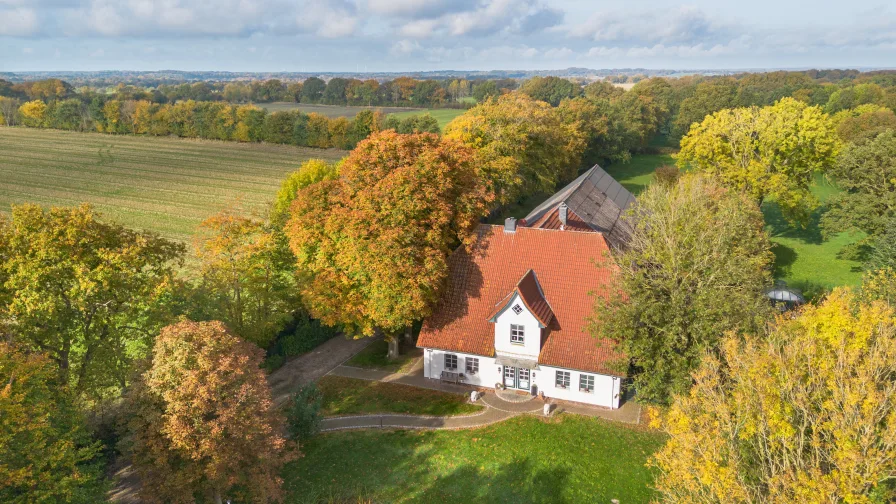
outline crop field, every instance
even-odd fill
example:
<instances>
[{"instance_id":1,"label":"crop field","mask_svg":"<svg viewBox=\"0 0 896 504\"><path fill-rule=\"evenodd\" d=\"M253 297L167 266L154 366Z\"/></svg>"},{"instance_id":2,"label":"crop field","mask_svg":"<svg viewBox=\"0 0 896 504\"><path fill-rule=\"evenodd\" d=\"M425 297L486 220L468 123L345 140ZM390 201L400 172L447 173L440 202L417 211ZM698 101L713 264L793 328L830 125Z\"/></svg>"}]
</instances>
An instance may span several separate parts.
<instances>
[{"instance_id":1,"label":"crop field","mask_svg":"<svg viewBox=\"0 0 896 504\"><path fill-rule=\"evenodd\" d=\"M249 215L264 216L283 178L308 158L340 159L345 151L303 148L291 146L167 138L110 135L24 128L0 127L0 212L8 213L11 204L31 202L47 206L69 206L87 202L92 204L108 218L133 228L151 230L170 238L187 241L202 220L224 209L237 208Z\"/></svg>"},{"instance_id":2,"label":"crop field","mask_svg":"<svg viewBox=\"0 0 896 504\"><path fill-rule=\"evenodd\" d=\"M416 115L427 113L433 116L438 122L440 128L443 132L448 122L467 111L464 109L432 109L418 110L406 110L392 114L396 117L400 118L404 118Z\"/></svg>"},{"instance_id":3,"label":"crop field","mask_svg":"<svg viewBox=\"0 0 896 504\"><path fill-rule=\"evenodd\" d=\"M352 118L360 112L364 110L377 110L387 114L401 112L422 113L427 109L400 107L382 107L348 106L298 103L290 102L273 102L275 103L256 104L270 112L297 110L307 114L314 112L327 117L332 118L343 117Z\"/></svg>"}]
</instances>

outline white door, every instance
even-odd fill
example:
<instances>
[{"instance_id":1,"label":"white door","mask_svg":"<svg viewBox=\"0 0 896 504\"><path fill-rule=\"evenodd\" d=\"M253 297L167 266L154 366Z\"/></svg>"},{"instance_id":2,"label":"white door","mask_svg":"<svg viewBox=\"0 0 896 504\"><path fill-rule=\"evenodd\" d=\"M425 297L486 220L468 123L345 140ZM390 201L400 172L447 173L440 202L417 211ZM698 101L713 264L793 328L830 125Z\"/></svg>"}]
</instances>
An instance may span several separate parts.
<instances>
[{"instance_id":1,"label":"white door","mask_svg":"<svg viewBox=\"0 0 896 504\"><path fill-rule=\"evenodd\" d=\"M505 387L510 388L515 388L515 367L505 366L504 369L504 383Z\"/></svg>"},{"instance_id":2,"label":"white door","mask_svg":"<svg viewBox=\"0 0 896 504\"><path fill-rule=\"evenodd\" d=\"M518 368L517 372L518 376L518 384L517 388L524 390L530 390L530 369Z\"/></svg>"}]
</instances>

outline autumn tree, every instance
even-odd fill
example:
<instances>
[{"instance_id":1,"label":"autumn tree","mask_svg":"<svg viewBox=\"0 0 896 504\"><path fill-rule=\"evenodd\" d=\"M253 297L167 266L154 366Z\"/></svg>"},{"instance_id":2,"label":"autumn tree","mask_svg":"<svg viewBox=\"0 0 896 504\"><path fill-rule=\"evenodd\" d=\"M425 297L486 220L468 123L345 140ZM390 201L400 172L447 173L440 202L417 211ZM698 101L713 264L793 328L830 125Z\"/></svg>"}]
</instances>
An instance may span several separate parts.
<instances>
[{"instance_id":1,"label":"autumn tree","mask_svg":"<svg viewBox=\"0 0 896 504\"><path fill-rule=\"evenodd\" d=\"M156 340L148 366L130 388L126 397L129 413L127 425L128 434L122 442L122 448L129 454L141 480L140 492L147 500L181 503L212 501L220 504L226 499L261 503L281 500L279 470L295 455L284 437L286 426L283 417L275 408L265 374L259 367L263 357L262 350L232 334L219 322L198 323L186 321L164 328Z\"/></svg>"},{"instance_id":2,"label":"autumn tree","mask_svg":"<svg viewBox=\"0 0 896 504\"><path fill-rule=\"evenodd\" d=\"M830 118L817 107L812 107L791 98L785 98L772 106L725 109L707 117L699 124L694 125L682 141L677 163L683 168L688 166L714 175L726 185L745 192L760 204L768 197L774 197L786 217L793 221L804 222L819 202L808 189L816 173L826 171L833 165L839 150L839 143Z\"/></svg>"},{"instance_id":3,"label":"autumn tree","mask_svg":"<svg viewBox=\"0 0 896 504\"><path fill-rule=\"evenodd\" d=\"M832 117L838 135L842 141L850 143L863 143L874 138L881 133L889 129L896 130L896 115L892 110L878 105L868 104L851 109L840 111Z\"/></svg>"},{"instance_id":4,"label":"autumn tree","mask_svg":"<svg viewBox=\"0 0 896 504\"><path fill-rule=\"evenodd\" d=\"M691 385L690 372L697 368L704 351L715 349L723 332L732 329L752 330L763 325L769 308L761 289L770 284L771 252L761 212L747 197L733 190L722 188L705 176L686 175L673 184L654 184L638 197L632 219L634 230L629 246L617 257L619 290L607 300L598 299L592 329L598 334L616 341L629 360L621 364L624 372L629 362L634 368L634 383L640 398L664 404L675 393L684 393Z\"/></svg>"},{"instance_id":5,"label":"autumn tree","mask_svg":"<svg viewBox=\"0 0 896 504\"><path fill-rule=\"evenodd\" d=\"M837 194L828 202L829 210L823 215L822 224L825 234L830 235L845 231L862 231L872 236L882 234L888 222L896 219L896 130L889 130L860 145L849 144L844 150L829 173L843 191Z\"/></svg>"},{"instance_id":6,"label":"autumn tree","mask_svg":"<svg viewBox=\"0 0 896 504\"><path fill-rule=\"evenodd\" d=\"M18 120L18 110L20 105L19 101L13 98L5 97L0 97L0 122L4 123L7 126L13 126L17 124Z\"/></svg>"},{"instance_id":7,"label":"autumn tree","mask_svg":"<svg viewBox=\"0 0 896 504\"><path fill-rule=\"evenodd\" d=\"M11 220L5 224L0 220L0 243L4 243L4 254L0 256L0 278L6 278L7 302L0 304L0 321L9 321L8 329L13 339L34 350L45 352L57 368L61 383L71 384L74 392L96 396L124 388L131 370L132 361L145 355L154 333L162 325L167 312L166 299L170 296L174 272L182 256L183 247L150 233L133 231L116 224L105 222L88 206L44 209L35 205L26 204L12 207Z\"/></svg>"},{"instance_id":8,"label":"autumn tree","mask_svg":"<svg viewBox=\"0 0 896 504\"><path fill-rule=\"evenodd\" d=\"M34 100L25 103L20 106L18 110L19 118L20 116L23 125L31 127L46 127L48 124L48 107L42 100Z\"/></svg>"},{"instance_id":9,"label":"autumn tree","mask_svg":"<svg viewBox=\"0 0 896 504\"><path fill-rule=\"evenodd\" d=\"M579 85L563 78L552 76L543 77L539 76L535 76L525 81L519 88L519 92L527 95L533 99L549 103L554 106L559 105L562 100L576 97L582 94L582 90Z\"/></svg>"},{"instance_id":10,"label":"autumn tree","mask_svg":"<svg viewBox=\"0 0 896 504\"><path fill-rule=\"evenodd\" d=\"M290 206L297 196L298 191L312 184L326 180L331 180L337 178L341 162L337 163L330 163L321 159L309 159L301 164L298 170L290 174L281 184L272 206L270 220L275 226L282 227L288 219Z\"/></svg>"},{"instance_id":11,"label":"autumn tree","mask_svg":"<svg viewBox=\"0 0 896 504\"><path fill-rule=\"evenodd\" d=\"M456 246L470 240L478 220L487 213L492 197L478 177L473 151L458 142L431 134L400 135L392 131L384 131L373 135L358 145L343 162L338 179L319 182L300 189L291 209L291 219L287 227L291 247L297 258L302 296L312 316L329 325L341 325L351 334L369 336L380 328L395 342L395 334L428 315L447 277L447 257Z\"/></svg>"},{"instance_id":12,"label":"autumn tree","mask_svg":"<svg viewBox=\"0 0 896 504\"><path fill-rule=\"evenodd\" d=\"M893 502L892 480L896 475L896 389L892 383L896 370L896 310L880 302L857 303L851 291L837 289L821 305L805 307L796 318L784 314L764 337L732 334L724 339L718 356L708 351L693 376L695 383L691 391L676 397L664 423L670 438L652 462L660 471L656 484L664 503L718 503Z\"/></svg>"},{"instance_id":13,"label":"autumn tree","mask_svg":"<svg viewBox=\"0 0 896 504\"><path fill-rule=\"evenodd\" d=\"M495 192L498 205L507 205L526 195L542 192L552 192L559 182L573 179L578 169L586 138L570 123L565 123L557 110L543 102L536 101L521 93L511 93L483 102L455 119L445 127L445 136L459 141L475 149L481 176L491 191Z\"/></svg>"},{"instance_id":14,"label":"autumn tree","mask_svg":"<svg viewBox=\"0 0 896 504\"><path fill-rule=\"evenodd\" d=\"M199 261L201 292L208 297L207 308L210 317L225 322L229 328L243 338L265 348L298 308L293 271L293 257L282 233L267 229L263 222L227 212L222 212L205 220L201 225L196 242L196 255Z\"/></svg>"},{"instance_id":15,"label":"autumn tree","mask_svg":"<svg viewBox=\"0 0 896 504\"><path fill-rule=\"evenodd\" d=\"M43 356L5 342L0 342L0 441L0 501L11 504L27 504L41 502L89 504L104 501L105 487L98 443L92 441L85 426L85 422L65 384L59 382L56 370L51 362Z\"/></svg>"}]
</instances>

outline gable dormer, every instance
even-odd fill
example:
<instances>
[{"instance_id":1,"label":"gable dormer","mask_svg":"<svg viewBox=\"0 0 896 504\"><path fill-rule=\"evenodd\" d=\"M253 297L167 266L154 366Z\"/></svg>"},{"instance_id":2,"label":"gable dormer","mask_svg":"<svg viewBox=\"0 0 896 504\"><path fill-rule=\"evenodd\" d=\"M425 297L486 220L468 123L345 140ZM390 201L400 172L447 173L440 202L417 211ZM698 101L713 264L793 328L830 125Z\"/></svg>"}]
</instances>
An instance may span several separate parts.
<instances>
[{"instance_id":1,"label":"gable dormer","mask_svg":"<svg viewBox=\"0 0 896 504\"><path fill-rule=\"evenodd\" d=\"M536 360L540 352L543 332L554 318L554 314L546 298L534 272L531 268L520 280L512 291L498 303L488 320L495 325L495 350L497 354L503 354L528 357Z\"/></svg>"}]
</instances>

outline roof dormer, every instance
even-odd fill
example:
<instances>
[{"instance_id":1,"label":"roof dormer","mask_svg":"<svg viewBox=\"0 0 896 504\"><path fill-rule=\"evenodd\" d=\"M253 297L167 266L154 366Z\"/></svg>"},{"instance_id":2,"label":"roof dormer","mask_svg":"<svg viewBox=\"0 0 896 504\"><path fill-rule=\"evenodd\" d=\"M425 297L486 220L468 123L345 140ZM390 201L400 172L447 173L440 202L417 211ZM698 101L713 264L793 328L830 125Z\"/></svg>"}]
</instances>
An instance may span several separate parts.
<instances>
[{"instance_id":1,"label":"roof dormer","mask_svg":"<svg viewBox=\"0 0 896 504\"><path fill-rule=\"evenodd\" d=\"M529 269L519 281L510 293L496 305L495 309L487 319L494 324L502 313L509 309L518 315L523 311L524 307L535 317L541 328L546 328L554 318L554 314L545 297L542 289L533 270Z\"/></svg>"}]
</instances>

